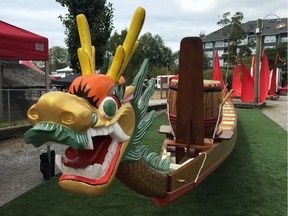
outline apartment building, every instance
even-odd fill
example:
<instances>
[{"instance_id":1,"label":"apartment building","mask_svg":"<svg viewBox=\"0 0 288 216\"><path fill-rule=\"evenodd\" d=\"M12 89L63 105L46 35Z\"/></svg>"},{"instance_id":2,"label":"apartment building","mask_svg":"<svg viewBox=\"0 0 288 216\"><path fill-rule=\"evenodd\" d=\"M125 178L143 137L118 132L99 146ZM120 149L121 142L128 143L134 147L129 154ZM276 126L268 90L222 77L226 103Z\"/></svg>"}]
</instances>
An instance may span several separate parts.
<instances>
[{"instance_id":1,"label":"apartment building","mask_svg":"<svg viewBox=\"0 0 288 216\"><path fill-rule=\"evenodd\" d=\"M287 28L287 18L281 18L281 20L277 19L266 19L262 20L261 32L261 36L262 48L271 48L275 47L278 43L288 43ZM213 61L215 54L215 50L218 49L219 60L222 67L225 67L226 65L225 59L221 56L228 53L228 45L224 36L225 26L207 35L201 34L200 32L200 37L202 38L204 47L204 51L209 60L211 68L213 65ZM247 33L247 37L240 44L246 44L250 40L254 40L256 43L256 36L257 20L252 20L254 21L249 21L241 24L242 29ZM256 49L252 49L252 53L255 53Z\"/></svg>"}]
</instances>

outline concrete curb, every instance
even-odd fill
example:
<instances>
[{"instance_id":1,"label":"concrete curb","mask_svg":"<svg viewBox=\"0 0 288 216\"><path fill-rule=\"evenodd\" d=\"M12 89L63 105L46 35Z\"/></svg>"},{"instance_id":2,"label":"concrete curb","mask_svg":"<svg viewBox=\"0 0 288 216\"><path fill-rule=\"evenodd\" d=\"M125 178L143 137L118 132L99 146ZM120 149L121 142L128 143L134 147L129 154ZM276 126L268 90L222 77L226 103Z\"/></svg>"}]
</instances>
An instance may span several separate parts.
<instances>
[{"instance_id":1,"label":"concrete curb","mask_svg":"<svg viewBox=\"0 0 288 216\"><path fill-rule=\"evenodd\" d=\"M15 126L4 128L0 128L0 140L3 139L11 138L14 137L18 137L22 136L25 132L31 128L31 125L24 125L22 126Z\"/></svg>"}]
</instances>

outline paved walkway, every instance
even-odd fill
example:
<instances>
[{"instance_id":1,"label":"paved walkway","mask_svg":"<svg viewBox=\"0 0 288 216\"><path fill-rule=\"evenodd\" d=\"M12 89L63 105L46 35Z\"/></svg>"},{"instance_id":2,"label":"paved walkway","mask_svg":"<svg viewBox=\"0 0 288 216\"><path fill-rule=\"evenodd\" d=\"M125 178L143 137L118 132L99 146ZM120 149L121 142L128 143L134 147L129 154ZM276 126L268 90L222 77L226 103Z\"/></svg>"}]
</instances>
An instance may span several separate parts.
<instances>
[{"instance_id":1,"label":"paved walkway","mask_svg":"<svg viewBox=\"0 0 288 216\"><path fill-rule=\"evenodd\" d=\"M266 105L265 107L261 109L261 111L278 124L287 131L287 125L288 127L287 120L287 108L288 108L287 104L287 100L288 96L280 96L279 100L266 100Z\"/></svg>"}]
</instances>

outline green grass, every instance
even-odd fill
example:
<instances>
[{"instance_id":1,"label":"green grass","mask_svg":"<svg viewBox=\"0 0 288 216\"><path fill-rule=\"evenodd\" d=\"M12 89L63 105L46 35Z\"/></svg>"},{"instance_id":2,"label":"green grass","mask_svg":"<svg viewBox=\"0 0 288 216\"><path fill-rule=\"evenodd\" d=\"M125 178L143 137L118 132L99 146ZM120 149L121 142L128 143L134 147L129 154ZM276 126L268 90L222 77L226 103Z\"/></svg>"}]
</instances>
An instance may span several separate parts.
<instances>
[{"instance_id":1,"label":"green grass","mask_svg":"<svg viewBox=\"0 0 288 216\"><path fill-rule=\"evenodd\" d=\"M42 184L10 202L0 208L0 215L54 215L110 215L148 215L176 215L218 216L222 215L229 216L237 215L250 216L282 216L287 215L287 132L263 114L258 110L237 110L238 116L238 139L236 147L223 164L219 167L195 189L168 206L163 208L156 206L150 199L137 194L125 187L116 179L104 195L99 197L88 197L71 194L60 189L57 183L57 177ZM163 140L163 136L158 134L159 125L167 123L165 114L161 114L155 121L142 142L158 152Z\"/></svg>"}]
</instances>

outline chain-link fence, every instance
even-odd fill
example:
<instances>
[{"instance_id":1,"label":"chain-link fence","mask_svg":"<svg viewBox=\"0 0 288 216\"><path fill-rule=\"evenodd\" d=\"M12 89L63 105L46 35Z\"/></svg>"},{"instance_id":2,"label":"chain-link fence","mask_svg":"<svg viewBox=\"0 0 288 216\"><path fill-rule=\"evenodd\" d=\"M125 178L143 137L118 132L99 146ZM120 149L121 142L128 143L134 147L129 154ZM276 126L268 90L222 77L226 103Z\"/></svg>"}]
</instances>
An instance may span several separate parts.
<instances>
[{"instance_id":1,"label":"chain-link fence","mask_svg":"<svg viewBox=\"0 0 288 216\"><path fill-rule=\"evenodd\" d=\"M25 120L27 119L27 112L30 106L36 102L40 97L42 95L46 92L45 89L0 89L0 127L8 127L16 124L15 123L15 122Z\"/></svg>"}]
</instances>

